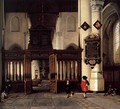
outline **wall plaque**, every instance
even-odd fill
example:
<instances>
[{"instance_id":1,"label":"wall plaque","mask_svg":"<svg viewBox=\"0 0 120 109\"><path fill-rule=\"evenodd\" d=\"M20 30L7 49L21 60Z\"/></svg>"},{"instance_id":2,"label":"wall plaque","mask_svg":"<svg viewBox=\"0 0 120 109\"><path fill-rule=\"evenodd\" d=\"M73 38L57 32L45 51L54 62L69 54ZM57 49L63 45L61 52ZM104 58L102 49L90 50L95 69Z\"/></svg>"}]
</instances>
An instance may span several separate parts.
<instances>
[{"instance_id":1,"label":"wall plaque","mask_svg":"<svg viewBox=\"0 0 120 109\"><path fill-rule=\"evenodd\" d=\"M95 65L100 63L101 62L100 53L100 39L99 35L89 35L85 40L85 63L90 65L92 69L93 68L94 68Z\"/></svg>"}]
</instances>

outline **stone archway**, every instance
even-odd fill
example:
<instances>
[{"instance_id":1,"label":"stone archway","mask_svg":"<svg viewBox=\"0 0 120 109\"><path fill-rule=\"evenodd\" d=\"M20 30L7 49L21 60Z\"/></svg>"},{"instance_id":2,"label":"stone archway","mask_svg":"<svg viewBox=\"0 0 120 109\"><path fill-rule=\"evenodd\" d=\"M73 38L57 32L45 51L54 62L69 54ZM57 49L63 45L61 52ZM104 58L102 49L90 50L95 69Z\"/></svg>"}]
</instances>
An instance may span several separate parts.
<instances>
[{"instance_id":1,"label":"stone archway","mask_svg":"<svg viewBox=\"0 0 120 109\"><path fill-rule=\"evenodd\" d=\"M102 35L103 36L102 40L103 44L102 49L103 47L103 70L105 82L105 88L106 90L109 84L110 84L115 87L119 89L120 89L119 85L120 81L119 74L120 71L119 70L120 66L115 64L114 61L113 45L114 35L113 36L114 31L113 28L117 21L119 21L120 17L120 13L119 9L120 10L117 4L113 3L109 3L109 4L105 6L102 12L102 18L103 24L102 22L103 26ZM117 80L115 79L118 78Z\"/></svg>"}]
</instances>

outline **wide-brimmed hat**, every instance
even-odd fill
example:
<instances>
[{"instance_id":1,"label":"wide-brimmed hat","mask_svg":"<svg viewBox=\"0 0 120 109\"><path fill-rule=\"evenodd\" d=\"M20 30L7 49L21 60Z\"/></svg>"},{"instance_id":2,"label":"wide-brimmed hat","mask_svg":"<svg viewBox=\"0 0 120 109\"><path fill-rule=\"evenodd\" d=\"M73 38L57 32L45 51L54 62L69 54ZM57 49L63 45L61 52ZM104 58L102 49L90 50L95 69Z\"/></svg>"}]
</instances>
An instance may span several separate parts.
<instances>
[{"instance_id":1,"label":"wide-brimmed hat","mask_svg":"<svg viewBox=\"0 0 120 109\"><path fill-rule=\"evenodd\" d=\"M85 76L81 77L85 80L87 79L87 76Z\"/></svg>"}]
</instances>

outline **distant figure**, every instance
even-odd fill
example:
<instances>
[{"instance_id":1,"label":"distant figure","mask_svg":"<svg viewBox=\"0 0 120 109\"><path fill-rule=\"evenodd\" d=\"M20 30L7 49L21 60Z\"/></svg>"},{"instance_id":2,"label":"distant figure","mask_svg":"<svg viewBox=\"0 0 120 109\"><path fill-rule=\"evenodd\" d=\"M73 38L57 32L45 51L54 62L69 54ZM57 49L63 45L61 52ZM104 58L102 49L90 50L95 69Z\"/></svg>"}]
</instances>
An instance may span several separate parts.
<instances>
[{"instance_id":1,"label":"distant figure","mask_svg":"<svg viewBox=\"0 0 120 109\"><path fill-rule=\"evenodd\" d=\"M87 80L87 76L83 76L82 78L81 85L80 83L81 88L84 93L84 98L88 98L87 97L86 95L88 91L89 81Z\"/></svg>"},{"instance_id":2,"label":"distant figure","mask_svg":"<svg viewBox=\"0 0 120 109\"><path fill-rule=\"evenodd\" d=\"M111 83L108 88L108 90L104 95L104 96L111 95L113 96L116 95L116 88L112 88L112 87Z\"/></svg>"},{"instance_id":3,"label":"distant figure","mask_svg":"<svg viewBox=\"0 0 120 109\"><path fill-rule=\"evenodd\" d=\"M74 93L75 92L71 91L71 86L69 80L67 80L66 83L66 90L67 98L69 98L69 97L74 95Z\"/></svg>"},{"instance_id":4,"label":"distant figure","mask_svg":"<svg viewBox=\"0 0 120 109\"><path fill-rule=\"evenodd\" d=\"M7 78L6 82L5 91L8 95L10 92L11 86L11 82L9 78Z\"/></svg>"}]
</instances>

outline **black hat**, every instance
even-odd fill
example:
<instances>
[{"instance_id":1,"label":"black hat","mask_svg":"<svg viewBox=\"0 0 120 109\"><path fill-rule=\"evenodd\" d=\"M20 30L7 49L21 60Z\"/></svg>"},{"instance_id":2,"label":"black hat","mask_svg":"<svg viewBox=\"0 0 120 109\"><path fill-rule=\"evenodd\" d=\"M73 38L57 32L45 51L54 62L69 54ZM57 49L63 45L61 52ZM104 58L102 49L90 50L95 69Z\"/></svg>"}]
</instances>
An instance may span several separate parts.
<instances>
[{"instance_id":1,"label":"black hat","mask_svg":"<svg viewBox=\"0 0 120 109\"><path fill-rule=\"evenodd\" d=\"M83 76L83 79L86 80L87 78L87 76Z\"/></svg>"}]
</instances>

